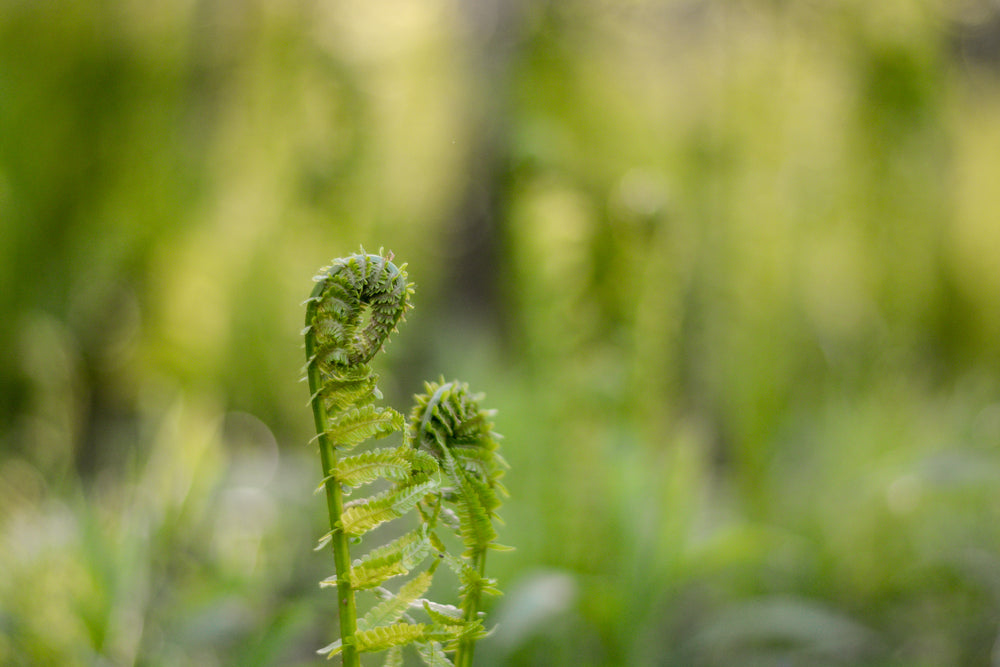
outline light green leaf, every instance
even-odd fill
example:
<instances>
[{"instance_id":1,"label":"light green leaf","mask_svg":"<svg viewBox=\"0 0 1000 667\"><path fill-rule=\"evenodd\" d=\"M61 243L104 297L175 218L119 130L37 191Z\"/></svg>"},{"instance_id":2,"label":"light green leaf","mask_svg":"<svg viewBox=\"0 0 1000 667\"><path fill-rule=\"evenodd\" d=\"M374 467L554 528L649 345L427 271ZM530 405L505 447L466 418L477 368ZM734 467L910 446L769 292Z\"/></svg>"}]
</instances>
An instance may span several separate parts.
<instances>
[{"instance_id":1,"label":"light green leaf","mask_svg":"<svg viewBox=\"0 0 1000 667\"><path fill-rule=\"evenodd\" d=\"M401 646L395 646L388 649L385 660L383 663L383 667L403 667L403 652Z\"/></svg>"},{"instance_id":2,"label":"light green leaf","mask_svg":"<svg viewBox=\"0 0 1000 667\"><path fill-rule=\"evenodd\" d=\"M422 624L396 623L388 626L381 626L365 630L358 631L355 635L355 644L359 652L379 652L395 646L405 646L421 638L426 627Z\"/></svg>"},{"instance_id":3,"label":"light green leaf","mask_svg":"<svg viewBox=\"0 0 1000 667\"><path fill-rule=\"evenodd\" d=\"M419 656L428 667L454 667L453 663L448 659L439 643L435 642L420 642L415 645Z\"/></svg>"},{"instance_id":4,"label":"light green leaf","mask_svg":"<svg viewBox=\"0 0 1000 667\"><path fill-rule=\"evenodd\" d=\"M339 448L350 448L371 438L380 438L402 430L405 424L404 416L391 408L371 405L363 405L345 411L329 421L326 433L332 443Z\"/></svg>"},{"instance_id":5,"label":"light green leaf","mask_svg":"<svg viewBox=\"0 0 1000 667\"><path fill-rule=\"evenodd\" d=\"M343 511L339 524L346 535L353 536L360 536L385 522L400 517L408 512L439 484L434 478L424 481L395 487L373 497L352 502Z\"/></svg>"},{"instance_id":6,"label":"light green leaf","mask_svg":"<svg viewBox=\"0 0 1000 667\"><path fill-rule=\"evenodd\" d=\"M370 483L380 478L395 481L404 481L412 474L412 458L409 454L413 449L401 447L399 448L385 448L370 450L354 456L344 457L338 461L333 476L340 483L350 486L359 486Z\"/></svg>"},{"instance_id":7,"label":"light green leaf","mask_svg":"<svg viewBox=\"0 0 1000 667\"><path fill-rule=\"evenodd\" d=\"M417 599L426 592L430 585L434 575L429 571L424 571L402 586L396 594L384 600L371 609L358 623L358 627L366 629L373 628L394 622L400 619Z\"/></svg>"},{"instance_id":8,"label":"light green leaf","mask_svg":"<svg viewBox=\"0 0 1000 667\"><path fill-rule=\"evenodd\" d=\"M379 585L391 577L407 573L425 559L432 549L426 524L400 537L386 545L374 549L355 562L350 572L352 586L356 589L372 588Z\"/></svg>"}]
</instances>

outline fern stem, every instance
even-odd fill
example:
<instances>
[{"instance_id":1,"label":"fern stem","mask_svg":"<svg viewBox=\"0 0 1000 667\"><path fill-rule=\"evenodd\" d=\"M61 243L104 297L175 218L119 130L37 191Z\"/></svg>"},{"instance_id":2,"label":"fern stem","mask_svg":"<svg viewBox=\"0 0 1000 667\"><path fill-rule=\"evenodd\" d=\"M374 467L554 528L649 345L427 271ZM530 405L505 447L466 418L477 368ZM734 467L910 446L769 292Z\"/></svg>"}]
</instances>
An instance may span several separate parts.
<instances>
[{"instance_id":1,"label":"fern stem","mask_svg":"<svg viewBox=\"0 0 1000 667\"><path fill-rule=\"evenodd\" d=\"M465 621L471 624L478 618L481 591L477 586L474 590L470 591L463 601L462 607ZM455 667L471 667L476 639L472 638L466 638L459 643L454 660ZM481 578L485 575L485 568L486 548L477 551L474 557L474 567Z\"/></svg>"},{"instance_id":2,"label":"fern stem","mask_svg":"<svg viewBox=\"0 0 1000 667\"><path fill-rule=\"evenodd\" d=\"M338 608L342 645L342 659L344 667L360 667L360 657L355 647L354 637L357 629L357 614L355 596L349 576L351 562L348 536L338 527L343 510L343 496L341 487L333 475L337 462L337 454L334 446L326 432L327 416L323 402L318 395L321 383L319 367L310 361L307 372L310 393L315 398L311 401L325 483L325 492L331 530L331 542L336 569ZM315 342L313 336L306 336L306 353L310 360L315 354Z\"/></svg>"}]
</instances>

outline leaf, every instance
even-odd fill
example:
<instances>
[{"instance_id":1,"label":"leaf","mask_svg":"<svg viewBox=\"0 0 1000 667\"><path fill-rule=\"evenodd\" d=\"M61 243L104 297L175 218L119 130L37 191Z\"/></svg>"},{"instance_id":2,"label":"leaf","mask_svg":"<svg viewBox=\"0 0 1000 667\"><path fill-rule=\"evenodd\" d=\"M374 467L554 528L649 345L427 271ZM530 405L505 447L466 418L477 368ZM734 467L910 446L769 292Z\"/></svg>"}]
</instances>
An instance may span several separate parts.
<instances>
[{"instance_id":1,"label":"leaf","mask_svg":"<svg viewBox=\"0 0 1000 667\"><path fill-rule=\"evenodd\" d=\"M341 458L336 465L333 476L338 482L350 486L359 486L370 483L381 478L399 482L404 481L412 474L412 457L408 448L385 448L370 450L354 456Z\"/></svg>"},{"instance_id":2,"label":"leaf","mask_svg":"<svg viewBox=\"0 0 1000 667\"><path fill-rule=\"evenodd\" d=\"M398 487L392 495L393 508L401 514L406 513L412 509L430 492L439 486L438 481L434 479L426 480Z\"/></svg>"},{"instance_id":3,"label":"leaf","mask_svg":"<svg viewBox=\"0 0 1000 667\"><path fill-rule=\"evenodd\" d=\"M425 481L399 486L372 497L355 501L346 506L338 522L344 533L350 536L360 536L385 522L399 517L413 509L420 500L439 485L433 478Z\"/></svg>"},{"instance_id":4,"label":"leaf","mask_svg":"<svg viewBox=\"0 0 1000 667\"><path fill-rule=\"evenodd\" d=\"M360 559L356 561L350 571L350 579L354 589L363 589L375 587L394 576L406 574L424 560L432 549L426 524L400 537L386 545L374 549Z\"/></svg>"},{"instance_id":5,"label":"leaf","mask_svg":"<svg viewBox=\"0 0 1000 667\"><path fill-rule=\"evenodd\" d=\"M328 658L332 657L338 654L342 651L342 640L338 639L330 644L318 650L317 653L321 655L327 655Z\"/></svg>"},{"instance_id":6,"label":"leaf","mask_svg":"<svg viewBox=\"0 0 1000 667\"><path fill-rule=\"evenodd\" d=\"M428 667L454 667L453 663L448 659L440 645L436 642L417 642L415 646L419 656Z\"/></svg>"},{"instance_id":7,"label":"leaf","mask_svg":"<svg viewBox=\"0 0 1000 667\"><path fill-rule=\"evenodd\" d=\"M405 422L404 417L399 413L391 408L385 408L372 405L364 405L360 407L350 409L330 420L326 433L332 443L336 446L342 448L350 448L369 439L384 437L392 433L400 431L404 428Z\"/></svg>"},{"instance_id":8,"label":"leaf","mask_svg":"<svg viewBox=\"0 0 1000 667\"><path fill-rule=\"evenodd\" d=\"M319 538L317 545L314 549L314 551L319 551L328 545L329 545L332 539L332 531L325 534Z\"/></svg>"},{"instance_id":9,"label":"leaf","mask_svg":"<svg viewBox=\"0 0 1000 667\"><path fill-rule=\"evenodd\" d=\"M354 637L355 646L359 652L379 652L395 646L405 646L421 638L425 628L424 624L396 623L391 625L375 627L367 630L359 630Z\"/></svg>"},{"instance_id":10,"label":"leaf","mask_svg":"<svg viewBox=\"0 0 1000 667\"><path fill-rule=\"evenodd\" d=\"M370 367L364 366L367 375L356 378L337 380L330 379L325 373L320 372L324 377L323 383L318 395L322 398L329 415L334 416L346 410L371 403L378 397L377 382L377 376L372 373ZM320 356L320 361L328 361L339 364L339 360L325 360Z\"/></svg>"},{"instance_id":11,"label":"leaf","mask_svg":"<svg viewBox=\"0 0 1000 667\"><path fill-rule=\"evenodd\" d=\"M395 622L401 618L415 601L426 592L430 585L434 575L429 571L424 571L402 586L396 594L384 600L371 609L358 623L358 627L362 629L369 629Z\"/></svg>"},{"instance_id":12,"label":"leaf","mask_svg":"<svg viewBox=\"0 0 1000 667\"><path fill-rule=\"evenodd\" d=\"M401 646L395 646L388 649L385 660L383 663L383 667L403 667L403 654Z\"/></svg>"},{"instance_id":13,"label":"leaf","mask_svg":"<svg viewBox=\"0 0 1000 667\"><path fill-rule=\"evenodd\" d=\"M451 605L444 605L432 602L428 600L423 600L423 608L433 622L438 625L449 626L463 626L467 623L462 616L462 611L458 608Z\"/></svg>"}]
</instances>

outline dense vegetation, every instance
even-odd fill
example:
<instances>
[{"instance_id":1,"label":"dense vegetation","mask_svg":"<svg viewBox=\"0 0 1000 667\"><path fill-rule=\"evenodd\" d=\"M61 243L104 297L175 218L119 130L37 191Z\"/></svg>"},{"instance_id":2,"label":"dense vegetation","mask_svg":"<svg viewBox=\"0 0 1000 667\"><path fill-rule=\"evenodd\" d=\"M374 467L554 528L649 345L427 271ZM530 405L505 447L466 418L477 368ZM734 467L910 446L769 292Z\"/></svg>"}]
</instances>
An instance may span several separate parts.
<instances>
[{"instance_id":1,"label":"dense vegetation","mask_svg":"<svg viewBox=\"0 0 1000 667\"><path fill-rule=\"evenodd\" d=\"M426 377L461 377L488 394L511 468L503 541L518 548L489 564L507 595L485 600L499 629L476 647L476 665L848 665L894 667L989 665L1000 630L1000 187L1000 12L987 0L897 2L725 0L513 2L185 2L0 0L0 323L0 606L0 665L306 665L337 628L336 598L315 585L329 574L329 558L310 549L325 528L312 491L321 482L300 375L303 284L333 256L384 245L406 260L422 297L379 367L387 404L409 405Z\"/></svg>"}]
</instances>

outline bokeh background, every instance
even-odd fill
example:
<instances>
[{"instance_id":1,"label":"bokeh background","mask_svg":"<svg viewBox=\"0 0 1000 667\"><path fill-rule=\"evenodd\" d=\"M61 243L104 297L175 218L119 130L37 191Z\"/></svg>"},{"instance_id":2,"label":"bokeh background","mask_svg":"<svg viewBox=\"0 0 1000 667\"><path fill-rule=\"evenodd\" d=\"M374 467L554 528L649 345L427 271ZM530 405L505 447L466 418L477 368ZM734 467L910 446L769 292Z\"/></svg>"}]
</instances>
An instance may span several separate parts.
<instances>
[{"instance_id":1,"label":"bokeh background","mask_svg":"<svg viewBox=\"0 0 1000 667\"><path fill-rule=\"evenodd\" d=\"M1000 665L1000 5L993 0L421 0L173 0L0 1L0 665L319 665L315 651L337 636L334 595L316 584L333 570L330 555L311 550L326 528L302 366L300 332L311 276L333 257L383 246L409 265L416 306L377 364L387 401L405 412L424 379L459 377L488 395L511 467L502 541L517 547L487 564L507 592L489 610L498 630L477 649L478 665L578 665L950 667Z\"/></svg>"}]
</instances>

